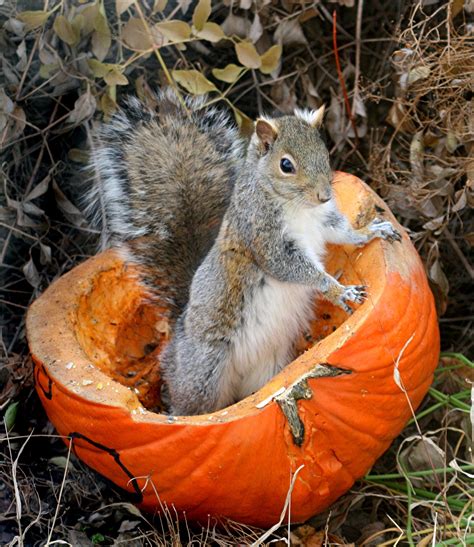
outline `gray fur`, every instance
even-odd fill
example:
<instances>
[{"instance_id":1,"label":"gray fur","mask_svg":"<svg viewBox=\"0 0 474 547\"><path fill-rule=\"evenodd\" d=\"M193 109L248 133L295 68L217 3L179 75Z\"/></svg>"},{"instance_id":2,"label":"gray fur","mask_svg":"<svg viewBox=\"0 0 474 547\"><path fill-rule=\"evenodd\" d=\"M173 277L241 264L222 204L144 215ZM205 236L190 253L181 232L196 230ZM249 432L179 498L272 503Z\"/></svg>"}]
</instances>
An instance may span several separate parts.
<instances>
[{"instance_id":1,"label":"gray fur","mask_svg":"<svg viewBox=\"0 0 474 547\"><path fill-rule=\"evenodd\" d=\"M134 97L129 98L124 106L109 123L101 126L95 136L92 156L94 169L97 174L95 187L90 196L90 214L102 229L102 248L120 245L127 258L145 267L143 279L158 298L168 302L173 320L185 306L192 276L214 241L230 197L243 151L243 143L234 124L228 115L215 108L202 108L207 97L185 99L188 114L172 89L156 95L156 109L144 106Z\"/></svg>"}]
</instances>

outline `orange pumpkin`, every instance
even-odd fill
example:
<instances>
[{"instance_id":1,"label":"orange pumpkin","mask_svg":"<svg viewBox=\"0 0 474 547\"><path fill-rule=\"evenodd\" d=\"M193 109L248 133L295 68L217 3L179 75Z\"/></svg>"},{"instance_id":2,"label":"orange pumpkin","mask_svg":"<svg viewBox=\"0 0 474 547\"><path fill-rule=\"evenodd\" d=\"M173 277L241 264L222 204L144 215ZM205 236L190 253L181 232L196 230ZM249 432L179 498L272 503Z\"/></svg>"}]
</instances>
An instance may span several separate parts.
<instances>
[{"instance_id":1,"label":"orange pumpkin","mask_svg":"<svg viewBox=\"0 0 474 547\"><path fill-rule=\"evenodd\" d=\"M302 521L331 504L374 464L411 417L410 404L416 409L428 389L439 357L439 333L433 300L421 261L405 233L401 244L375 240L364 248L331 247L326 265L329 272L343 271L342 283L368 284L370 298L350 316L323 301L318 302L310 347L257 393L226 409L209 415L174 418L147 410L157 403L158 387L157 355L168 332L161 310L147 302L132 267L124 263L116 251L110 250L90 259L59 279L31 306L27 319L28 340L35 365L36 389L57 431L72 440L77 457L133 495L145 510L155 510L166 505L191 519L206 523L209 515L267 527L279 520L293 473L301 466L292 491L291 521ZM363 225L381 211L403 232L381 199L356 177L339 173L334 184L339 206L355 225ZM396 367L405 392L393 381Z\"/></svg>"}]
</instances>

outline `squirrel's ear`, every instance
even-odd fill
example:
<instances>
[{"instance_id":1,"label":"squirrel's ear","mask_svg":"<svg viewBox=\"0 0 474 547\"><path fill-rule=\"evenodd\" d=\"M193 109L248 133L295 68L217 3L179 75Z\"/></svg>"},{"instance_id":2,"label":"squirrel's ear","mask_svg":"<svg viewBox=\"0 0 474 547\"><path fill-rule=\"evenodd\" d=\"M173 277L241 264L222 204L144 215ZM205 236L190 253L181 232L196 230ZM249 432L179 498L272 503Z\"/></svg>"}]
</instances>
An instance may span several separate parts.
<instances>
[{"instance_id":1,"label":"squirrel's ear","mask_svg":"<svg viewBox=\"0 0 474 547\"><path fill-rule=\"evenodd\" d=\"M277 138L277 128L267 119L260 118L256 120L255 128L255 132L261 145L262 151L267 151Z\"/></svg>"},{"instance_id":2,"label":"squirrel's ear","mask_svg":"<svg viewBox=\"0 0 474 547\"><path fill-rule=\"evenodd\" d=\"M316 110L311 111L310 119L310 123L311 127L317 128L321 127L323 120L325 111L325 107L324 103L321 107Z\"/></svg>"}]
</instances>

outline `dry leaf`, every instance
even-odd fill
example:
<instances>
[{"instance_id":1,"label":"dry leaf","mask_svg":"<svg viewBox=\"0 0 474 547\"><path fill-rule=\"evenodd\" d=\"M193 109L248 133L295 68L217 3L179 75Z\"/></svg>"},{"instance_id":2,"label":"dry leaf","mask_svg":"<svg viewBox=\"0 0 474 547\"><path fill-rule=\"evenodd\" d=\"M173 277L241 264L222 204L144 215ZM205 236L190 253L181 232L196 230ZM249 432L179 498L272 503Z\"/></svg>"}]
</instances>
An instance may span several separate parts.
<instances>
[{"instance_id":1,"label":"dry leaf","mask_svg":"<svg viewBox=\"0 0 474 547\"><path fill-rule=\"evenodd\" d=\"M24 265L22 269L26 279L30 285L34 287L34 288L38 288L41 282L41 278L35 265L32 258L30 257L29 261Z\"/></svg>"},{"instance_id":2,"label":"dry leaf","mask_svg":"<svg viewBox=\"0 0 474 547\"><path fill-rule=\"evenodd\" d=\"M74 28L70 22L62 15L58 15L55 20L53 26L54 30L61 40L71 46L75 45L79 41L80 35L78 29Z\"/></svg>"},{"instance_id":3,"label":"dry leaf","mask_svg":"<svg viewBox=\"0 0 474 547\"><path fill-rule=\"evenodd\" d=\"M250 42L244 42L239 43L235 45L235 50L239 61L243 66L254 69L260 68L262 61L254 45Z\"/></svg>"},{"instance_id":4,"label":"dry leaf","mask_svg":"<svg viewBox=\"0 0 474 547\"><path fill-rule=\"evenodd\" d=\"M146 28L141 20L137 18L131 18L124 26L122 30L122 39L127 47L135 51L146 51L152 49L155 43L158 48L164 43L163 36L159 30L153 27Z\"/></svg>"},{"instance_id":5,"label":"dry leaf","mask_svg":"<svg viewBox=\"0 0 474 547\"><path fill-rule=\"evenodd\" d=\"M94 26L95 30L92 36L92 50L95 56L101 61L105 58L110 48L111 44L111 33L107 21L106 17L99 11L94 21Z\"/></svg>"},{"instance_id":6,"label":"dry leaf","mask_svg":"<svg viewBox=\"0 0 474 547\"><path fill-rule=\"evenodd\" d=\"M438 446L437 440L429 437L417 438L411 445L402 450L400 454L400 461L402 465L401 473L404 469L407 471L421 471L434 468L442 468L447 465L445 452ZM410 479L415 485L425 482L436 484L436 479L432 476L416 478L412 477Z\"/></svg>"},{"instance_id":7,"label":"dry leaf","mask_svg":"<svg viewBox=\"0 0 474 547\"><path fill-rule=\"evenodd\" d=\"M252 23L248 37L254 44L259 40L263 33L263 27L260 20L258 13L255 13L254 19Z\"/></svg>"},{"instance_id":8,"label":"dry leaf","mask_svg":"<svg viewBox=\"0 0 474 547\"><path fill-rule=\"evenodd\" d=\"M6 126L10 119L10 114L12 114L15 108L15 104L6 94L4 88L0 86L0 131L2 131Z\"/></svg>"},{"instance_id":9,"label":"dry leaf","mask_svg":"<svg viewBox=\"0 0 474 547\"><path fill-rule=\"evenodd\" d=\"M28 31L33 30L40 27L44 25L51 13L51 11L43 11L40 10L36 11L27 11L21 12L15 17L19 20L25 24L25 29Z\"/></svg>"},{"instance_id":10,"label":"dry leaf","mask_svg":"<svg viewBox=\"0 0 474 547\"><path fill-rule=\"evenodd\" d=\"M128 83L128 79L123 75L121 71L117 70L111 70L105 75L104 79L107 84L111 86L118 85L127 85Z\"/></svg>"},{"instance_id":11,"label":"dry leaf","mask_svg":"<svg viewBox=\"0 0 474 547\"><path fill-rule=\"evenodd\" d=\"M177 82L189 92L194 95L201 95L213 91L217 91L215 85L204 77L201 73L196 70L172 70L173 79Z\"/></svg>"},{"instance_id":12,"label":"dry leaf","mask_svg":"<svg viewBox=\"0 0 474 547\"><path fill-rule=\"evenodd\" d=\"M135 0L116 0L116 10L118 15L120 15L124 12L133 4Z\"/></svg>"},{"instance_id":13,"label":"dry leaf","mask_svg":"<svg viewBox=\"0 0 474 547\"><path fill-rule=\"evenodd\" d=\"M48 189L50 180L50 176L47 176L39 183L34 187L24 199L25 202L27 202L37 198L44 194Z\"/></svg>"},{"instance_id":14,"label":"dry leaf","mask_svg":"<svg viewBox=\"0 0 474 547\"><path fill-rule=\"evenodd\" d=\"M282 51L282 45L274 45L265 52L261 57L261 64L260 71L264 74L269 74L278 68L281 57Z\"/></svg>"},{"instance_id":15,"label":"dry leaf","mask_svg":"<svg viewBox=\"0 0 474 547\"><path fill-rule=\"evenodd\" d=\"M216 79L223 81L227 83L232 83L236 81L240 76L245 69L245 67L239 66L232 63L221 69L216 68L212 70L212 73Z\"/></svg>"},{"instance_id":16,"label":"dry leaf","mask_svg":"<svg viewBox=\"0 0 474 547\"><path fill-rule=\"evenodd\" d=\"M51 247L40 242L40 263L43 265L50 263L51 263L52 254L51 249Z\"/></svg>"},{"instance_id":17,"label":"dry leaf","mask_svg":"<svg viewBox=\"0 0 474 547\"><path fill-rule=\"evenodd\" d=\"M171 20L155 24L155 28L172 43L179 43L185 41L190 38L191 34L191 27L186 23L182 21L176 20Z\"/></svg>"},{"instance_id":18,"label":"dry leaf","mask_svg":"<svg viewBox=\"0 0 474 547\"><path fill-rule=\"evenodd\" d=\"M227 36L236 36L240 38L246 38L250 30L251 24L249 20L243 17L234 15L231 11L229 14L221 25L222 29Z\"/></svg>"},{"instance_id":19,"label":"dry leaf","mask_svg":"<svg viewBox=\"0 0 474 547\"><path fill-rule=\"evenodd\" d=\"M278 26L274 34L274 39L278 44L282 45L297 44L301 44L305 45L308 43L306 38L304 34L298 19L294 18L294 19L282 21Z\"/></svg>"},{"instance_id":20,"label":"dry leaf","mask_svg":"<svg viewBox=\"0 0 474 547\"><path fill-rule=\"evenodd\" d=\"M73 111L69 115L67 119L68 123L79 124L90 118L94 114L97 105L95 97L90 93L90 90L88 90L76 100Z\"/></svg>"},{"instance_id":21,"label":"dry leaf","mask_svg":"<svg viewBox=\"0 0 474 547\"><path fill-rule=\"evenodd\" d=\"M225 38L225 34L221 27L215 23L210 22L206 22L201 30L195 33L197 37L212 42L217 42L224 38Z\"/></svg>"},{"instance_id":22,"label":"dry leaf","mask_svg":"<svg viewBox=\"0 0 474 547\"><path fill-rule=\"evenodd\" d=\"M430 74L431 71L429 67L421 65L413 68L409 71L407 76L407 80L408 86L419 80L427 78Z\"/></svg>"},{"instance_id":23,"label":"dry leaf","mask_svg":"<svg viewBox=\"0 0 474 547\"><path fill-rule=\"evenodd\" d=\"M192 21L195 28L199 31L203 29L204 25L207 21L211 13L211 0L199 0L194 10Z\"/></svg>"},{"instance_id":24,"label":"dry leaf","mask_svg":"<svg viewBox=\"0 0 474 547\"><path fill-rule=\"evenodd\" d=\"M56 202L59 208L66 218L76 226L82 226L87 224L81 212L65 195L62 191L57 184L55 180L53 180L52 185L54 191Z\"/></svg>"},{"instance_id":25,"label":"dry leaf","mask_svg":"<svg viewBox=\"0 0 474 547\"><path fill-rule=\"evenodd\" d=\"M183 14L185 14L189 8L189 7L192 2L192 0L178 0L178 4Z\"/></svg>"}]
</instances>

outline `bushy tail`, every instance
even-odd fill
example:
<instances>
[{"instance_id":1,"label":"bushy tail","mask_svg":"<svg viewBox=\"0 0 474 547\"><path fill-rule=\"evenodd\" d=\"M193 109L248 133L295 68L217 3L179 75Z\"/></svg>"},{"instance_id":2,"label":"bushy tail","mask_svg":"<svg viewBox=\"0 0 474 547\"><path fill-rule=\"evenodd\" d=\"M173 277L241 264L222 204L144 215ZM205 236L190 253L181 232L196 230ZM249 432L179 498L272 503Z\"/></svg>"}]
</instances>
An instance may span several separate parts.
<instances>
[{"instance_id":1,"label":"bushy tail","mask_svg":"<svg viewBox=\"0 0 474 547\"><path fill-rule=\"evenodd\" d=\"M195 99L185 98L185 108L172 90L157 94L155 107L144 106L135 98L129 98L123 109L97 131L91 160L97 177L90 200L96 225L102 229L102 248L118 244L126 251L128 258L144 267L144 280L152 291L161 299L166 299L172 316L176 317L186 304L192 276L212 245L227 207L241 161L243 145L236 128L228 115L214 108L204 108L206 98Z\"/></svg>"}]
</instances>

